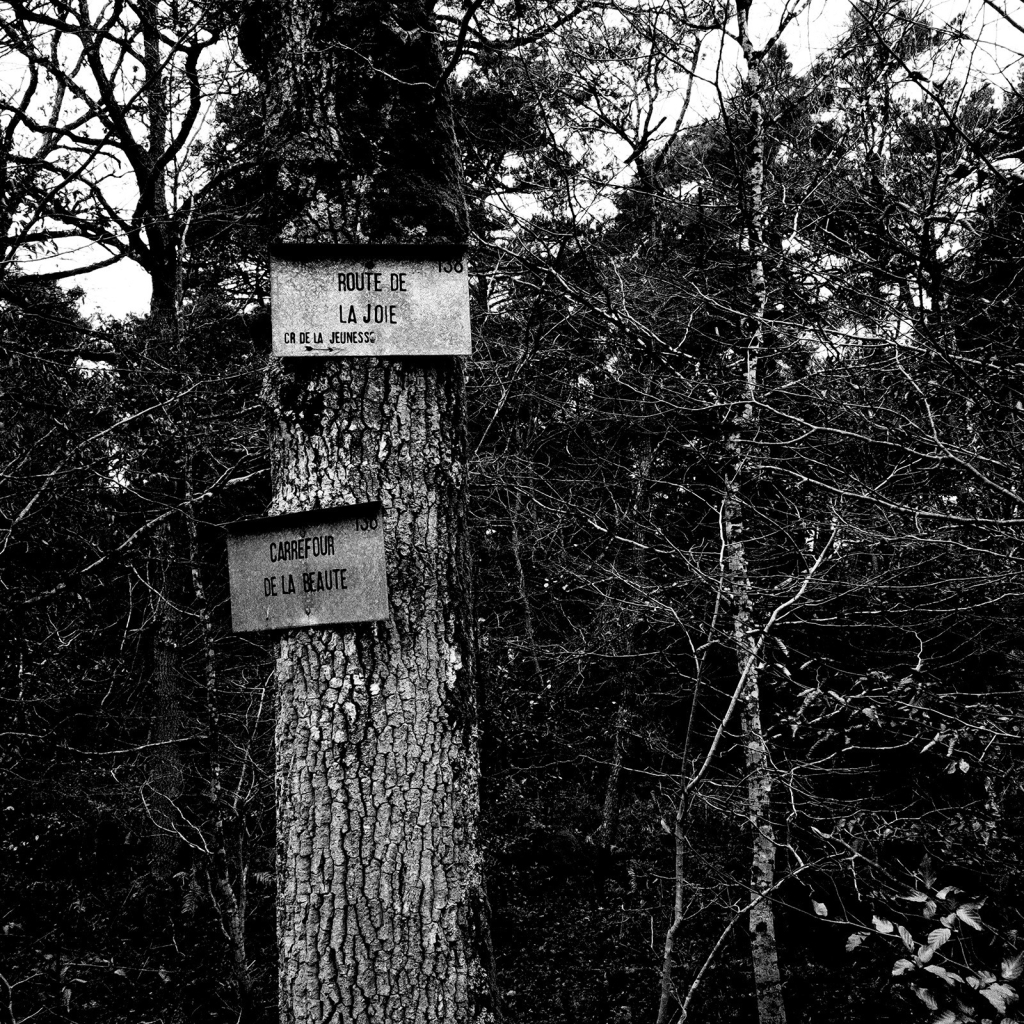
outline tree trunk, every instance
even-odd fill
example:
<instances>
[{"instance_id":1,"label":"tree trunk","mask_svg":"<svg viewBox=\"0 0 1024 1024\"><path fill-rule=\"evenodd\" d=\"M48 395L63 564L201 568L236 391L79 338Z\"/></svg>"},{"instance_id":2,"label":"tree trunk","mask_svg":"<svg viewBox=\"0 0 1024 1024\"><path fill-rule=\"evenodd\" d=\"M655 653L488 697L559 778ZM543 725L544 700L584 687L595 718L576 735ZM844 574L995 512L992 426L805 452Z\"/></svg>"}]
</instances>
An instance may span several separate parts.
<instances>
[{"instance_id":1,"label":"tree trunk","mask_svg":"<svg viewBox=\"0 0 1024 1024\"><path fill-rule=\"evenodd\" d=\"M538 691L542 693L545 680L539 658L530 597L522 557L522 544L518 524L522 515L522 498L521 489L517 480L514 490L514 499L509 509L509 515L511 538L511 548L516 575L517 586L523 614L523 620L527 654L532 666Z\"/></svg>"},{"instance_id":2,"label":"tree trunk","mask_svg":"<svg viewBox=\"0 0 1024 1024\"><path fill-rule=\"evenodd\" d=\"M621 561L626 584L622 589L620 598L612 606L612 627L608 632L615 638L611 664L612 690L618 697L612 730L613 738L609 770L602 810L602 820L596 836L599 845L609 850L617 842L621 807L623 772L630 742L630 722L638 697L636 682L638 673L636 657L637 635L641 617L639 596L645 589L644 575L646 562L642 528L647 524L650 508L650 481L654 455L650 437L642 432L637 440L634 461L635 490L631 504L622 518L628 529L632 543L622 543L615 562Z\"/></svg>"},{"instance_id":3,"label":"tree trunk","mask_svg":"<svg viewBox=\"0 0 1024 1024\"><path fill-rule=\"evenodd\" d=\"M684 790L679 794L673 829L674 850L673 869L673 905L671 921L665 935L662 952L662 962L658 1013L656 1020L657 1024L667 1024L672 1017L674 1005L681 1005L682 1001L679 996L674 976L677 938L685 922L686 866L687 794ZM678 1020L686 1020L686 1009L682 1007Z\"/></svg>"},{"instance_id":4,"label":"tree trunk","mask_svg":"<svg viewBox=\"0 0 1024 1024\"><path fill-rule=\"evenodd\" d=\"M463 519L457 510L462 488L461 389L450 367L368 361L330 366L316 376L332 391L360 377L353 405L323 419L318 437L310 438L281 410L276 426L273 451L275 504L282 512L322 502L344 504L386 496L384 524L392 602L392 621L342 630L299 631L282 640L278 665L279 713L277 729L280 918L282 1021L457 1021L478 1019L479 976L473 944L483 903L476 835L478 761L467 555Z\"/></svg>"},{"instance_id":5,"label":"tree trunk","mask_svg":"<svg viewBox=\"0 0 1024 1024\"><path fill-rule=\"evenodd\" d=\"M755 666L750 673L742 714L748 773L748 815L750 824L752 848L751 883L752 897L762 897L750 910L749 923L753 971L760 1024L785 1024L786 1016L782 995L782 985L775 934L774 911L770 895L774 885L776 845L770 813L772 777L768 760L768 751L762 728L758 672Z\"/></svg>"},{"instance_id":6,"label":"tree trunk","mask_svg":"<svg viewBox=\"0 0 1024 1024\"><path fill-rule=\"evenodd\" d=\"M277 676L278 911L281 1024L474 1022L494 1020L485 962L484 896L477 838L478 752L471 583L465 507L464 381L461 359L392 359L364 358L271 362L264 390L270 419L273 511L278 513L381 500L392 617L387 622L288 632L280 642ZM270 12L267 36L276 48L265 62L270 152L289 209L276 231L287 242L465 242L466 228L460 168L434 29L427 7L417 2L364 4L281 3Z\"/></svg>"},{"instance_id":7,"label":"tree trunk","mask_svg":"<svg viewBox=\"0 0 1024 1024\"><path fill-rule=\"evenodd\" d=\"M750 148L747 156L745 209L750 267L751 309L746 321L745 362L742 372L744 401L734 418L728 442L732 464L731 479L727 482L723 516L729 587L732 604L732 623L738 673L746 678L742 694L742 728L747 770L747 810L751 833L751 897L761 897L750 910L749 927L753 971L760 1024L786 1024L775 934L773 905L770 896L774 884L775 840L770 816L772 777L761 712L761 662L753 600L743 492L749 473L747 441L756 433L759 366L764 344L764 322L767 304L767 287L764 263L764 194L765 148L761 74L762 51L754 49L749 30L750 0L739 0L737 7L738 32L747 70L748 111L750 118Z\"/></svg>"},{"instance_id":8,"label":"tree trunk","mask_svg":"<svg viewBox=\"0 0 1024 1024\"><path fill-rule=\"evenodd\" d=\"M622 775L628 739L627 728L628 721L627 702L632 697L631 690L625 682L619 689L619 699L613 723L613 746L603 802L601 823L596 834L596 840L599 846L608 851L617 843L620 817L621 801Z\"/></svg>"},{"instance_id":9,"label":"tree trunk","mask_svg":"<svg viewBox=\"0 0 1024 1024\"><path fill-rule=\"evenodd\" d=\"M183 639L183 554L176 543L173 523L165 519L157 529L154 539L154 614L152 683L153 687L153 724L151 736L154 745L150 753L148 811L155 828L150 849L150 872L157 880L167 882L178 869L181 846L178 801L182 794L184 773L178 741L181 734L182 717L180 680Z\"/></svg>"},{"instance_id":10,"label":"tree trunk","mask_svg":"<svg viewBox=\"0 0 1024 1024\"><path fill-rule=\"evenodd\" d=\"M771 816L772 773L762 721L760 693L760 652L750 590L750 572L743 533L744 523L739 486L744 467L740 464L727 492L724 519L731 596L733 604L732 624L738 671L745 679L741 699L741 721L747 771L747 811L751 842L751 896L758 901L751 907L748 924L759 1024L786 1024L775 932L773 903L770 896L774 883L776 845Z\"/></svg>"},{"instance_id":11,"label":"tree trunk","mask_svg":"<svg viewBox=\"0 0 1024 1024\"><path fill-rule=\"evenodd\" d=\"M153 539L156 568L153 668L154 719L152 738L157 743L151 756L150 783L152 794L150 813L156 827L150 858L151 874L160 881L167 881L178 868L180 849L178 800L182 796L184 772L178 740L182 730L182 681L186 626L184 608L187 600L186 565L188 547L182 518L175 514L161 521ZM145 249L136 244L152 283L148 337L158 363L166 366L177 359L178 338L175 290L176 264L166 191L166 173L159 161L167 146L168 114L161 48L159 0L146 0L141 8L147 117L146 173L140 179L146 236ZM180 451L164 451L155 477L166 482L158 504L164 509L178 505L181 499L177 485L182 469Z\"/></svg>"},{"instance_id":12,"label":"tree trunk","mask_svg":"<svg viewBox=\"0 0 1024 1024\"><path fill-rule=\"evenodd\" d=\"M154 878L166 882L179 868L181 815L177 804L183 792L184 766L178 741L183 733L184 660L189 640L186 608L191 604L188 586L189 549L183 512L164 517L153 534L154 583L153 590L154 617L152 682L153 706L152 748L149 776L151 794L148 810L156 828L150 854L150 870ZM176 311L155 277L149 329L157 360L172 362L177 345ZM181 504L180 481L183 470L183 453L173 447L161 453L153 475L162 482L156 508L169 509Z\"/></svg>"}]
</instances>

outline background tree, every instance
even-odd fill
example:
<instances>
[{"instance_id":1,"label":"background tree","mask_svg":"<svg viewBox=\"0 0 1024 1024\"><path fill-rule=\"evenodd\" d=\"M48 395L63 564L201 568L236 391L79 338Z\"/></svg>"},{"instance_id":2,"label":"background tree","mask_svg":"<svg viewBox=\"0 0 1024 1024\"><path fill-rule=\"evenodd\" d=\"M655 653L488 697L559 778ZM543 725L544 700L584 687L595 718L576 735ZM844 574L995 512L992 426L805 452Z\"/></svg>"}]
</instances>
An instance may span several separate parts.
<instances>
[{"instance_id":1,"label":"background tree","mask_svg":"<svg viewBox=\"0 0 1024 1024\"><path fill-rule=\"evenodd\" d=\"M13 263L78 240L102 246L96 266L126 256L140 263L154 282L150 315L145 321L82 332L72 317L66 328L83 339L67 357L82 386L100 426L76 439L54 477L87 458L98 493L107 529L90 534L89 547L68 546L80 527L73 519L57 525L48 542L66 553L50 586L22 598L48 618L81 668L94 664L99 682L75 689L75 735L68 734L59 716L49 724L76 752L55 759L82 774L84 798L98 800L110 844L120 835L133 853L104 884L126 895L104 903L88 939L79 931L70 944L100 942L109 984L90 989L92 1012L114 1014L121 1000L141 1006L154 997L191 1020L233 1004L235 1016L258 1012L259 973L251 964L252 874L267 876L269 856L251 849L270 780L252 753L267 741L260 709L262 650L222 639L227 630L220 527L252 503L264 456L253 461L254 353L244 304L230 307L217 295L198 295L185 256L202 169L185 161L209 98L209 53L222 31L209 10L114 5L89 11L68 5L12 5L3 30L8 54L29 83L4 99L7 165L15 171L5 198L7 256ZM86 572L109 598L101 631L76 628L56 601ZM66 954L41 951L67 910L56 905L23 940L28 976L32 957L48 956L66 970ZM149 867L159 886L139 882L137 846L148 835ZM222 963L210 955L209 928L231 967L221 986L210 981ZM38 699L22 685L10 691L16 703ZM108 853L98 847L85 872L96 872ZM116 786L95 782L113 768ZM174 978L174 1000L158 991ZM35 742L52 743L38 722ZM50 272L49 280L82 270ZM149 902L150 928L140 905Z\"/></svg>"}]
</instances>

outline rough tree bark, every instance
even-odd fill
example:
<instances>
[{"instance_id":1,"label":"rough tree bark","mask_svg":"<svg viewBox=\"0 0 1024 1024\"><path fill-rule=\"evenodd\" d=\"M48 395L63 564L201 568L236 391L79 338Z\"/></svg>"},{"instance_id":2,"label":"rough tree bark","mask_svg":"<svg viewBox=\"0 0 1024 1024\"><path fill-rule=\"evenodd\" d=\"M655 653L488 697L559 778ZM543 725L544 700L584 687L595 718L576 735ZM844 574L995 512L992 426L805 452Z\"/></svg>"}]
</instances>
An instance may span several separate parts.
<instances>
[{"instance_id":1,"label":"rough tree bark","mask_svg":"<svg viewBox=\"0 0 1024 1024\"><path fill-rule=\"evenodd\" d=\"M345 628L291 631L280 642L277 669L278 908L281 1024L476 1022L494 1020L485 951L481 861L477 845L478 755L471 583L465 507L464 386L462 360L447 358L271 361L264 389L269 412L274 513L378 500L383 503L391 620ZM249 60L259 59L266 87L269 163L276 168L277 240L286 242L463 243L468 229L452 120L429 4L413 0L364 4L280 0L259 9L257 26L242 25Z\"/></svg>"}]
</instances>

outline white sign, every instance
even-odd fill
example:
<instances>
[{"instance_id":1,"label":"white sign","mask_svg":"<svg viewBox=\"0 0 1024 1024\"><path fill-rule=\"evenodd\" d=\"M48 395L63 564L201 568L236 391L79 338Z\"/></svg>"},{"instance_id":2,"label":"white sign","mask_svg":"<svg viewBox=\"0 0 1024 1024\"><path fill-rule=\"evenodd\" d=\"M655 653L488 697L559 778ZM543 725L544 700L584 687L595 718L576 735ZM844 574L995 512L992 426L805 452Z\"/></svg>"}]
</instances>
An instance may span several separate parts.
<instances>
[{"instance_id":1,"label":"white sign","mask_svg":"<svg viewBox=\"0 0 1024 1024\"><path fill-rule=\"evenodd\" d=\"M270 270L271 287L272 353L278 357L471 355L468 268L462 248L454 246L288 245L272 246Z\"/></svg>"},{"instance_id":2,"label":"white sign","mask_svg":"<svg viewBox=\"0 0 1024 1024\"><path fill-rule=\"evenodd\" d=\"M230 595L233 631L242 632L384 620L389 618L382 512L379 502L239 522L230 527L228 542Z\"/></svg>"}]
</instances>

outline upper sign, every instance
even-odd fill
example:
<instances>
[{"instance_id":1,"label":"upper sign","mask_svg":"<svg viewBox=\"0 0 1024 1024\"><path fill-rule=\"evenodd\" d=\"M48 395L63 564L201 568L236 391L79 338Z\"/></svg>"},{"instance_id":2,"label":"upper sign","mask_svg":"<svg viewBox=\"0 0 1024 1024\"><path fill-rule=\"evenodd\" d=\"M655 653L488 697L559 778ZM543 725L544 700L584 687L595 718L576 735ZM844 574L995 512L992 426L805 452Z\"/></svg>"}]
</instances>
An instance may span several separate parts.
<instances>
[{"instance_id":1,"label":"upper sign","mask_svg":"<svg viewBox=\"0 0 1024 1024\"><path fill-rule=\"evenodd\" d=\"M471 355L468 270L463 248L452 245L324 245L280 243L271 247L271 311L274 355L281 357Z\"/></svg>"},{"instance_id":2,"label":"upper sign","mask_svg":"<svg viewBox=\"0 0 1024 1024\"><path fill-rule=\"evenodd\" d=\"M381 504L369 503L239 522L231 526L228 541L230 594L233 631L238 632L385 620L389 617Z\"/></svg>"}]
</instances>

